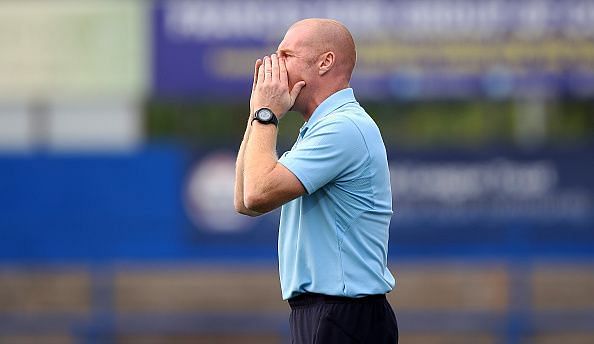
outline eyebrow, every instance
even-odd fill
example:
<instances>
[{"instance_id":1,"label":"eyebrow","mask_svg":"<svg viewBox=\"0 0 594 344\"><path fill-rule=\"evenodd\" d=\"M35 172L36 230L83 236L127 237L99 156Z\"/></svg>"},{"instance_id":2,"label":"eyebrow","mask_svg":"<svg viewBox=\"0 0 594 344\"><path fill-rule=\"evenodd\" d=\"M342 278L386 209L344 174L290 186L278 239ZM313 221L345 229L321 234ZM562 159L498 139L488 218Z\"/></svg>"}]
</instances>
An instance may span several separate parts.
<instances>
[{"instance_id":1,"label":"eyebrow","mask_svg":"<svg viewBox=\"0 0 594 344\"><path fill-rule=\"evenodd\" d=\"M280 54L278 55L285 53L283 54L290 53L295 53L292 50L288 49L279 49L278 51L277 49L277 54Z\"/></svg>"}]
</instances>

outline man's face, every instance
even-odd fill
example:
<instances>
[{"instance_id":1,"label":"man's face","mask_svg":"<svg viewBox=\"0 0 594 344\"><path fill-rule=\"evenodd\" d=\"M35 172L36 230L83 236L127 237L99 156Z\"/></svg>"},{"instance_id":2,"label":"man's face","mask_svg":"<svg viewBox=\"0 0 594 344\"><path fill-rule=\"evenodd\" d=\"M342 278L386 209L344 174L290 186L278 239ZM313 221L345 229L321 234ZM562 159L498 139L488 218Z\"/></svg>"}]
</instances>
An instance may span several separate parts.
<instances>
[{"instance_id":1,"label":"man's face","mask_svg":"<svg viewBox=\"0 0 594 344\"><path fill-rule=\"evenodd\" d=\"M279 44L277 52L278 56L285 59L287 69L289 85L289 89L293 89L294 84L302 80L306 82L306 85L297 98L294 107L295 110L300 110L299 106L303 97L304 92L307 85L313 85L313 80L315 73L314 66L314 62L312 54L312 49L306 40L308 32L306 27L302 26L297 26L289 29L286 34L282 42Z\"/></svg>"}]
</instances>

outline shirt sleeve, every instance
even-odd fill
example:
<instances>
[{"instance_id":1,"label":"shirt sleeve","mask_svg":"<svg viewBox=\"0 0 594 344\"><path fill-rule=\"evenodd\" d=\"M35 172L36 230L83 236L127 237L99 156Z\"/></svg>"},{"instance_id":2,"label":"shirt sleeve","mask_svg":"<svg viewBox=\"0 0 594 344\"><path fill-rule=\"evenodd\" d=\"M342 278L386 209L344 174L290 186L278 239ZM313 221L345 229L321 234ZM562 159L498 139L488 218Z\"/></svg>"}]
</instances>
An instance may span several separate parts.
<instances>
[{"instance_id":1,"label":"shirt sleeve","mask_svg":"<svg viewBox=\"0 0 594 344\"><path fill-rule=\"evenodd\" d=\"M311 194L327 184L339 178L351 176L364 165L368 158L367 148L359 130L351 120L343 118L339 120L325 118L321 122L317 123L293 149L287 152L278 161L292 172L302 183L308 194Z\"/></svg>"}]
</instances>

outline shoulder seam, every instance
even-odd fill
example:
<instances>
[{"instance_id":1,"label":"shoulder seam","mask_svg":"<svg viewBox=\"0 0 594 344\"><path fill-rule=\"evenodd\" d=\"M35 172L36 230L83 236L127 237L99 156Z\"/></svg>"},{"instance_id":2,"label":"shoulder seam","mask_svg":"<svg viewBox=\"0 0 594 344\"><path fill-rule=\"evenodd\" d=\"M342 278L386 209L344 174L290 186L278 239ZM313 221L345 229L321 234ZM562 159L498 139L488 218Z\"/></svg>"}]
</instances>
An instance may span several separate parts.
<instances>
[{"instance_id":1,"label":"shoulder seam","mask_svg":"<svg viewBox=\"0 0 594 344\"><path fill-rule=\"evenodd\" d=\"M346 116L349 120L355 127L359 133L365 145L367 155L365 163L366 168L370 168L371 164L371 154L368 145L367 141L361 130L358 125L354 122L355 121L347 116ZM373 198L372 196L373 203L372 205L373 209L376 209L376 190L372 182L371 187L372 192Z\"/></svg>"},{"instance_id":2,"label":"shoulder seam","mask_svg":"<svg viewBox=\"0 0 594 344\"><path fill-rule=\"evenodd\" d=\"M368 164L370 159L370 152L367 141L366 140L361 130L355 121L351 118L347 116L345 116L349 121L356 129L359 134L365 145L366 150L367 154L366 164Z\"/></svg>"}]
</instances>

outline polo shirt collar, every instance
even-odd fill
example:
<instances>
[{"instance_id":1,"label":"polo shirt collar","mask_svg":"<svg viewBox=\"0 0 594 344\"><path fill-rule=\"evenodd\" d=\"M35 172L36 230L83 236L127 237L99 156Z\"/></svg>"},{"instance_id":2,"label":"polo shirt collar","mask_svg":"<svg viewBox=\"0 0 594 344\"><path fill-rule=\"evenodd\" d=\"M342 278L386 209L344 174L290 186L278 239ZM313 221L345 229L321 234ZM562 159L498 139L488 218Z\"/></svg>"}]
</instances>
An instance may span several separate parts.
<instances>
[{"instance_id":1,"label":"polo shirt collar","mask_svg":"<svg viewBox=\"0 0 594 344\"><path fill-rule=\"evenodd\" d=\"M314 124L319 120L345 104L353 102L356 102L352 88L346 88L332 94L321 103L317 107L308 121L304 123L300 130L300 135L303 136L309 127L310 127Z\"/></svg>"}]
</instances>

